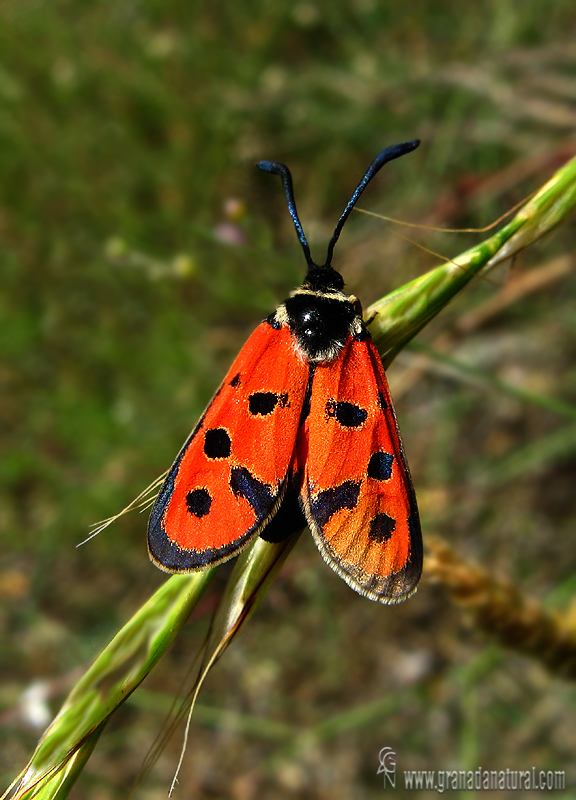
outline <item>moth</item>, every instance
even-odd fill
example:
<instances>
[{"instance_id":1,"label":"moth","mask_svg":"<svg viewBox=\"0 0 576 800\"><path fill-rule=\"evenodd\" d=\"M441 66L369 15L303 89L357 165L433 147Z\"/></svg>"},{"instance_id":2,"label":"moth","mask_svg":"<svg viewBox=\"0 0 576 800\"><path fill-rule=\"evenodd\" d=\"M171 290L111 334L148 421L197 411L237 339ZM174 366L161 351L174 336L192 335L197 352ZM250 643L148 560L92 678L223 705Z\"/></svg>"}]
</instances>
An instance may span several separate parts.
<instances>
[{"instance_id":1,"label":"moth","mask_svg":"<svg viewBox=\"0 0 576 800\"><path fill-rule=\"evenodd\" d=\"M332 265L333 251L345 222L365 187L386 163L414 150L420 143L416 140L387 147L375 158L352 195L334 230L323 265L315 263L297 213L290 170L278 162L262 161L256 166L281 178L293 222L308 266L304 282L255 329L175 460L152 508L148 532L149 555L158 568L175 574L201 570L233 558L258 535L275 542L308 525L323 558L357 593L383 603L399 603L415 591L422 567L422 540L416 499L382 362L362 317L359 299L344 292L344 279Z\"/></svg>"}]
</instances>

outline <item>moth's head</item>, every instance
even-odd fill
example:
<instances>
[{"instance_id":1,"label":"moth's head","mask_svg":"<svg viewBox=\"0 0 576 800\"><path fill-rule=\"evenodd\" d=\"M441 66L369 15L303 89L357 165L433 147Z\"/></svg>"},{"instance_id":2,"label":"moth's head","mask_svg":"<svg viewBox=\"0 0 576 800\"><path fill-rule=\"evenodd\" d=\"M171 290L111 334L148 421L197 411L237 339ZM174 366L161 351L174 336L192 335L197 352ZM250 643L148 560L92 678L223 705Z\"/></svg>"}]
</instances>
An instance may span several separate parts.
<instances>
[{"instance_id":1,"label":"moth's head","mask_svg":"<svg viewBox=\"0 0 576 800\"><path fill-rule=\"evenodd\" d=\"M323 293L334 291L341 292L344 286L344 281L340 273L330 266L319 266L313 263L308 269L303 285L304 288Z\"/></svg>"}]
</instances>

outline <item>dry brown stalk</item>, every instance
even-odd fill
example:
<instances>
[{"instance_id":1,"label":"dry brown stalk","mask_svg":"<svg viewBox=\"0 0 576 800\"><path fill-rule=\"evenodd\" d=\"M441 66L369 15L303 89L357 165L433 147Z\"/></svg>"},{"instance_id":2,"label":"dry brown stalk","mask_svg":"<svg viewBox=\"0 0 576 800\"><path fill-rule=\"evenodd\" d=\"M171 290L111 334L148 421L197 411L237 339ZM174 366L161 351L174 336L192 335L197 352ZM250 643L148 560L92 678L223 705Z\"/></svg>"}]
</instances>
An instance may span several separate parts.
<instances>
[{"instance_id":1,"label":"dry brown stalk","mask_svg":"<svg viewBox=\"0 0 576 800\"><path fill-rule=\"evenodd\" d=\"M466 561L445 541L438 537L427 537L428 556L425 562L425 571L427 575L445 586L453 600L471 614L476 627L493 637L502 645L538 660L551 671L571 680L576 679L576 609L573 604L563 612L548 611L537 601L527 597L506 579L492 576L480 566Z\"/></svg>"}]
</instances>

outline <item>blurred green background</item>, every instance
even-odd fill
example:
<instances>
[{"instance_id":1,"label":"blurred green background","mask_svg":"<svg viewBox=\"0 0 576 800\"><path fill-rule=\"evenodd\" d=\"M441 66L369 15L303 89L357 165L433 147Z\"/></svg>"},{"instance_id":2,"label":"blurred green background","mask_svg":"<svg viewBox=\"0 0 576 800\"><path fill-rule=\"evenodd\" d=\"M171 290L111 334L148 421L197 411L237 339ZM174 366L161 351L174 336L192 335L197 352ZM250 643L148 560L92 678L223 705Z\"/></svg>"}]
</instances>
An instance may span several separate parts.
<instances>
[{"instance_id":1,"label":"blurred green background","mask_svg":"<svg viewBox=\"0 0 576 800\"><path fill-rule=\"evenodd\" d=\"M417 137L424 141L419 151L387 167L359 204L405 220L454 227L486 225L545 181L576 149L576 9L573 0L480 3L358 0L211 2L2 0L0 14L0 773L6 785L24 765L50 712L54 713L81 670L164 579L146 558L145 516L130 515L78 550L90 524L119 511L168 466L249 332L302 278L304 265L278 181L252 168L262 158L285 161L293 171L301 218L317 258L321 258L337 217L367 165L383 146ZM438 585L424 579L416 596L401 607L383 607L357 596L324 565L308 535L303 537L253 620L209 678L181 774L180 797L378 799L384 790L377 770L379 749L390 745L398 754L398 769L566 769L568 785L576 785L575 688L475 631ZM573 424L406 351L389 373L421 508L424 533L442 533L464 557L477 560L551 608L568 606L576 580L574 557L576 442ZM571 403L576 399L576 286L570 270L576 230L569 224L487 280L477 282L421 337L439 347L450 332L448 352L462 361L515 384ZM197 651L219 592L216 584L171 652L109 726L72 797L125 798ZM435 264L437 260L395 236L382 221L353 214L342 237L334 264L365 305ZM165 798L183 741L179 731L134 796ZM452 257L478 238L415 233L424 246ZM531 270L543 277L540 287L494 309L490 301Z\"/></svg>"}]
</instances>

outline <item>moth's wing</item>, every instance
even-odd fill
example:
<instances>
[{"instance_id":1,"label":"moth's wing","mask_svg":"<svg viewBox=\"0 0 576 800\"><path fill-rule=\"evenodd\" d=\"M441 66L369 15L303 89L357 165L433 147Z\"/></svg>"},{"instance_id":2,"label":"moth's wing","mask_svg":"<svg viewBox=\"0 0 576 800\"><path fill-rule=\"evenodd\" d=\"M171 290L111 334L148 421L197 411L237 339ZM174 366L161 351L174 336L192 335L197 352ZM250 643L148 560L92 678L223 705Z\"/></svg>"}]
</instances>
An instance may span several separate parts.
<instances>
[{"instance_id":1,"label":"moth's wing","mask_svg":"<svg viewBox=\"0 0 576 800\"><path fill-rule=\"evenodd\" d=\"M422 540L416 500L382 363L371 338L359 340L350 336L338 358L331 362L317 365L312 380L310 411L298 441L298 462L304 465L304 477L301 496L307 520L323 558L349 585L361 594L384 603L397 603L410 596L415 590L421 573L422 559Z\"/></svg>"},{"instance_id":2,"label":"moth's wing","mask_svg":"<svg viewBox=\"0 0 576 800\"><path fill-rule=\"evenodd\" d=\"M197 426L185 444L172 467L152 509L148 530L149 556L157 566L169 572L189 572L225 561L240 550L263 528L281 500L287 473L293 454L308 378L309 366L296 355L291 334L286 325L277 329L266 321L258 326L243 348Z\"/></svg>"}]
</instances>

